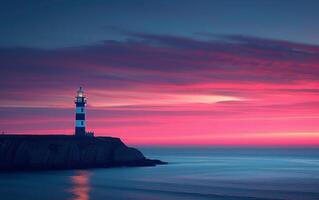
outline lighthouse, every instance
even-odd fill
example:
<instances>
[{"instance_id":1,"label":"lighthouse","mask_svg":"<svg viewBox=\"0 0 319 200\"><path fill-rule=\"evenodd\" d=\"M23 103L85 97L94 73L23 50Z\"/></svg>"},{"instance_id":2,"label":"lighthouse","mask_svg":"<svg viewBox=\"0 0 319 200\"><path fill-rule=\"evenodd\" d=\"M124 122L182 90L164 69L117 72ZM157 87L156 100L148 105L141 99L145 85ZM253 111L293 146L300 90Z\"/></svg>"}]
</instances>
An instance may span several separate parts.
<instances>
[{"instance_id":1,"label":"lighthouse","mask_svg":"<svg viewBox=\"0 0 319 200\"><path fill-rule=\"evenodd\" d=\"M75 131L75 136L85 136L86 134L86 129L85 116L85 112L86 98L83 90L81 86L77 92L75 99L76 111Z\"/></svg>"}]
</instances>

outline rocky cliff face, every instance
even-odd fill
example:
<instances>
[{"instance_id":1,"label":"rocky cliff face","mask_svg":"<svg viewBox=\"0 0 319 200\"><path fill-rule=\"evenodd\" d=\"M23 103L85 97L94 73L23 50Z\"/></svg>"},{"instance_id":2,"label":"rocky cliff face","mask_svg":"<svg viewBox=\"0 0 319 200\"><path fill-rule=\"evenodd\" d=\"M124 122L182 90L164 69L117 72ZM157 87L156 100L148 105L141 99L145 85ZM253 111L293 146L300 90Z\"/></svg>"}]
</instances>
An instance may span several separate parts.
<instances>
[{"instance_id":1,"label":"rocky cliff face","mask_svg":"<svg viewBox=\"0 0 319 200\"><path fill-rule=\"evenodd\" d=\"M28 170L51 169L74 169L79 168L102 167L127 166L153 166L157 164L165 164L158 160L152 160L145 158L143 154L136 149L128 147L118 138L104 137L78 137L62 135L50 136L38 136L8 135L0 135L0 170Z\"/></svg>"}]
</instances>

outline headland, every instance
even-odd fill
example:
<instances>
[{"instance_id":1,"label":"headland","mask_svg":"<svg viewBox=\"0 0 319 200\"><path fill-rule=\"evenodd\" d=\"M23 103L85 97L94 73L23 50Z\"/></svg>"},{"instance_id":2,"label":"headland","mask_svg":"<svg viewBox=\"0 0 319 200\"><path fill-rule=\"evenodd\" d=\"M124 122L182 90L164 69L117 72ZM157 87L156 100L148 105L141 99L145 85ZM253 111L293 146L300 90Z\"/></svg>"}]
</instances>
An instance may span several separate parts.
<instances>
[{"instance_id":1,"label":"headland","mask_svg":"<svg viewBox=\"0 0 319 200\"><path fill-rule=\"evenodd\" d=\"M153 166L166 163L159 160L154 160L146 158L140 151L134 148L126 146L119 138L109 137L79 137L68 135L0 135L0 170L4 171L35 170L49 170L72 169L95 168L120 167L123 166Z\"/></svg>"}]
</instances>

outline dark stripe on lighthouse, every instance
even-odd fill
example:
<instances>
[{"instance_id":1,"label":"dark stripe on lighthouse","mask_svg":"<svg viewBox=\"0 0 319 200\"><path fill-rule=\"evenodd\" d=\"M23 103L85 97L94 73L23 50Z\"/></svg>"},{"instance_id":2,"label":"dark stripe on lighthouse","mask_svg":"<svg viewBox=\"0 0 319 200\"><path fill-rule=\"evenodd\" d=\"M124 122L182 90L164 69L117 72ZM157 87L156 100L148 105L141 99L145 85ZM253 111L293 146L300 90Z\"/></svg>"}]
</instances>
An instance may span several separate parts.
<instances>
[{"instance_id":1,"label":"dark stripe on lighthouse","mask_svg":"<svg viewBox=\"0 0 319 200\"><path fill-rule=\"evenodd\" d=\"M84 107L85 106L85 102L76 102L76 107Z\"/></svg>"},{"instance_id":2,"label":"dark stripe on lighthouse","mask_svg":"<svg viewBox=\"0 0 319 200\"><path fill-rule=\"evenodd\" d=\"M84 136L85 134L85 127L75 127L75 131L77 136Z\"/></svg>"},{"instance_id":3,"label":"dark stripe on lighthouse","mask_svg":"<svg viewBox=\"0 0 319 200\"><path fill-rule=\"evenodd\" d=\"M85 114L83 113L77 113L76 116L76 120L85 120Z\"/></svg>"}]
</instances>

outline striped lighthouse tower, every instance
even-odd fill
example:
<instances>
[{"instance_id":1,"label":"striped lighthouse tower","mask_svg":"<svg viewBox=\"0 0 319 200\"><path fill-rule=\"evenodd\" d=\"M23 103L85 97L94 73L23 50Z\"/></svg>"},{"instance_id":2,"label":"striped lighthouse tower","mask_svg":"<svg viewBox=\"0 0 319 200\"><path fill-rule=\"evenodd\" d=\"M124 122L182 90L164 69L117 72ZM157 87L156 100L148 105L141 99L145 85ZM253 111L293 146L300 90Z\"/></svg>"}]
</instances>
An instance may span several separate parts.
<instances>
[{"instance_id":1,"label":"striped lighthouse tower","mask_svg":"<svg viewBox=\"0 0 319 200\"><path fill-rule=\"evenodd\" d=\"M76 110L76 114L75 131L75 136L84 136L86 135L85 116L85 112L86 98L84 95L84 93L82 87L80 87L75 98Z\"/></svg>"}]
</instances>

